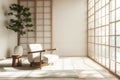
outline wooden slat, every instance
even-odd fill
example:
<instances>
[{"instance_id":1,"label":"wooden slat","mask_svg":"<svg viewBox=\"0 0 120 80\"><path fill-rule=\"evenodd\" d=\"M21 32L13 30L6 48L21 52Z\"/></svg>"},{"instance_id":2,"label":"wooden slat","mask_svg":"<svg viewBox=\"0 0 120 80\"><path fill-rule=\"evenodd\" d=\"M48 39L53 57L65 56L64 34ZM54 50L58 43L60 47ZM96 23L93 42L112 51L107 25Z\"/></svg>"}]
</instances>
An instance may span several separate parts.
<instances>
[{"instance_id":1,"label":"wooden slat","mask_svg":"<svg viewBox=\"0 0 120 80\"><path fill-rule=\"evenodd\" d=\"M53 0L51 0L50 2L51 12L51 16L50 14L51 20L50 19L51 27L51 48L53 48L53 23L52 25L53 21L52 23L53 20L52 19L53 15L52 17L53 12L52 14L53 10Z\"/></svg>"},{"instance_id":2,"label":"wooden slat","mask_svg":"<svg viewBox=\"0 0 120 80\"><path fill-rule=\"evenodd\" d=\"M35 24L35 43L37 43L37 19L36 21L37 17L37 1L35 0L34 3L34 7L35 11L34 14L35 12L34 16L35 20L34 18Z\"/></svg>"},{"instance_id":3,"label":"wooden slat","mask_svg":"<svg viewBox=\"0 0 120 80\"><path fill-rule=\"evenodd\" d=\"M88 29L89 29L88 26L89 28L88 23L87 23L87 24L87 55L89 58L89 51L88 47L89 49L88 45L89 47L88 42L89 42L88 38L89 34L88 35L89 30ZM87 17L87 21L88 22L88 5L87 5ZM87 0L87 4L89 3L88 2L88 0Z\"/></svg>"},{"instance_id":4,"label":"wooden slat","mask_svg":"<svg viewBox=\"0 0 120 80\"><path fill-rule=\"evenodd\" d=\"M114 56L115 60L114 63L115 61L115 74L116 72L116 47L115 49L115 58ZM115 21L115 47L116 45L116 23ZM116 10L115 11L115 16L114 16L116 22L116 11ZM116 9L116 0L115 1L115 9Z\"/></svg>"},{"instance_id":5,"label":"wooden slat","mask_svg":"<svg viewBox=\"0 0 120 80\"><path fill-rule=\"evenodd\" d=\"M44 31L45 27L44 29L45 24L44 26L45 21L44 18L44 12L45 14L44 10L45 12L45 7L44 7L43 7L43 11L42 15L43 13L43 43L45 42L45 35ZM45 44L43 44L43 46L44 50L45 48ZM43 5L44 6L44 5L45 4L43 0Z\"/></svg>"}]
</instances>

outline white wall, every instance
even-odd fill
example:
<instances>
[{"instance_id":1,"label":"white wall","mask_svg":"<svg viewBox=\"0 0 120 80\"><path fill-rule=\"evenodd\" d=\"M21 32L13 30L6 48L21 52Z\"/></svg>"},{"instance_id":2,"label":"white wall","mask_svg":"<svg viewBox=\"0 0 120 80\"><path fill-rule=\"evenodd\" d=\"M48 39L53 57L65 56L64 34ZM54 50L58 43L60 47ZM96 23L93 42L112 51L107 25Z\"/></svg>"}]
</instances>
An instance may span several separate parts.
<instances>
[{"instance_id":1,"label":"white wall","mask_svg":"<svg viewBox=\"0 0 120 80\"><path fill-rule=\"evenodd\" d=\"M53 46L59 49L57 52L60 56L86 56L87 54L87 28L86 23L87 25L86 15L87 17L86 7L87 1L85 0L53 0ZM5 16L5 12L7 12L10 4L17 1L18 0L0 0L0 59L3 58L8 57L13 53L13 49L16 45L17 41L16 37L17 38L16 34L14 32L7 29L6 30L5 20L8 18Z\"/></svg>"},{"instance_id":2,"label":"white wall","mask_svg":"<svg viewBox=\"0 0 120 80\"><path fill-rule=\"evenodd\" d=\"M9 6L11 3L12 1L12 3L18 1L16 0L0 0L0 59L7 57L11 56L9 55L13 53L13 49L15 46L17 42L16 39L17 41L16 36L17 35L13 32L7 29L6 28L5 22L7 18L5 14L8 10Z\"/></svg>"},{"instance_id":3,"label":"white wall","mask_svg":"<svg viewBox=\"0 0 120 80\"><path fill-rule=\"evenodd\" d=\"M61 56L86 56L87 54L87 0L53 0L53 43L54 47L58 48L57 53Z\"/></svg>"}]
</instances>

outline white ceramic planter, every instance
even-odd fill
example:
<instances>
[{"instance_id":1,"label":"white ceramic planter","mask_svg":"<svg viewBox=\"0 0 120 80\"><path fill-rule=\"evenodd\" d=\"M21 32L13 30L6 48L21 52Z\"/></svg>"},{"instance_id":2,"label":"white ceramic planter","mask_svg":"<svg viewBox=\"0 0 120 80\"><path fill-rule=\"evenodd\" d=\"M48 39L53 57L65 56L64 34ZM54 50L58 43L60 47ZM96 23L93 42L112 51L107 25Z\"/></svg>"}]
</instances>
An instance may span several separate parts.
<instances>
[{"instance_id":1,"label":"white ceramic planter","mask_svg":"<svg viewBox=\"0 0 120 80\"><path fill-rule=\"evenodd\" d=\"M16 46L14 49L14 54L22 55L23 53L23 47L21 46Z\"/></svg>"}]
</instances>

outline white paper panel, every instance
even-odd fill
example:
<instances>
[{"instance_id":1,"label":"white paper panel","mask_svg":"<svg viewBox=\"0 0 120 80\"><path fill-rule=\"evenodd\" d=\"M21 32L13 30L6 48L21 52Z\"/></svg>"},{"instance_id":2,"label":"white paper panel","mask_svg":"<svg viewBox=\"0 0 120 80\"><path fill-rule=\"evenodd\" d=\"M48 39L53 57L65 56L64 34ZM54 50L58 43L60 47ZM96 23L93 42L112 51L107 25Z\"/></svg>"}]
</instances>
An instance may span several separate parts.
<instances>
[{"instance_id":1,"label":"white paper panel","mask_svg":"<svg viewBox=\"0 0 120 80\"><path fill-rule=\"evenodd\" d=\"M51 23L51 21L49 20L44 20L44 24L50 25Z\"/></svg>"},{"instance_id":2,"label":"white paper panel","mask_svg":"<svg viewBox=\"0 0 120 80\"><path fill-rule=\"evenodd\" d=\"M109 58L109 48L110 47L106 46L106 57Z\"/></svg>"},{"instance_id":3,"label":"white paper panel","mask_svg":"<svg viewBox=\"0 0 120 80\"><path fill-rule=\"evenodd\" d=\"M120 22L117 22L116 25L116 34L119 35L120 35Z\"/></svg>"},{"instance_id":4,"label":"white paper panel","mask_svg":"<svg viewBox=\"0 0 120 80\"><path fill-rule=\"evenodd\" d=\"M27 7L27 2L21 1L20 0L20 4L21 4L26 7Z\"/></svg>"},{"instance_id":5,"label":"white paper panel","mask_svg":"<svg viewBox=\"0 0 120 80\"><path fill-rule=\"evenodd\" d=\"M111 46L115 46L115 37L113 36L114 37L110 37L110 44Z\"/></svg>"},{"instance_id":6,"label":"white paper panel","mask_svg":"<svg viewBox=\"0 0 120 80\"><path fill-rule=\"evenodd\" d=\"M94 42L94 37L89 37L89 42Z\"/></svg>"},{"instance_id":7,"label":"white paper panel","mask_svg":"<svg viewBox=\"0 0 120 80\"><path fill-rule=\"evenodd\" d=\"M35 11L35 9L31 7L30 10L31 13L34 13Z\"/></svg>"},{"instance_id":8,"label":"white paper panel","mask_svg":"<svg viewBox=\"0 0 120 80\"><path fill-rule=\"evenodd\" d=\"M51 37L51 32L44 32L45 37Z\"/></svg>"},{"instance_id":9,"label":"white paper panel","mask_svg":"<svg viewBox=\"0 0 120 80\"><path fill-rule=\"evenodd\" d=\"M110 37L106 36L106 45L109 45L109 38Z\"/></svg>"},{"instance_id":10,"label":"white paper panel","mask_svg":"<svg viewBox=\"0 0 120 80\"><path fill-rule=\"evenodd\" d=\"M114 73L115 71L115 61L111 60L110 63L110 67L111 65L110 70L112 70Z\"/></svg>"},{"instance_id":11,"label":"white paper panel","mask_svg":"<svg viewBox=\"0 0 120 80\"><path fill-rule=\"evenodd\" d=\"M115 20L115 11L112 11L110 14L110 22L116 21Z\"/></svg>"},{"instance_id":12,"label":"white paper panel","mask_svg":"<svg viewBox=\"0 0 120 80\"><path fill-rule=\"evenodd\" d=\"M99 37L96 37L95 41L96 39L96 43L99 43Z\"/></svg>"},{"instance_id":13,"label":"white paper panel","mask_svg":"<svg viewBox=\"0 0 120 80\"><path fill-rule=\"evenodd\" d=\"M96 32L95 35L98 36L99 36L99 29L96 29L95 32Z\"/></svg>"},{"instance_id":14,"label":"white paper panel","mask_svg":"<svg viewBox=\"0 0 120 80\"><path fill-rule=\"evenodd\" d=\"M116 51L116 61L119 62L120 62L120 48L117 48Z\"/></svg>"},{"instance_id":15,"label":"white paper panel","mask_svg":"<svg viewBox=\"0 0 120 80\"><path fill-rule=\"evenodd\" d=\"M35 43L35 39L33 38L28 38L28 43Z\"/></svg>"},{"instance_id":16,"label":"white paper panel","mask_svg":"<svg viewBox=\"0 0 120 80\"><path fill-rule=\"evenodd\" d=\"M34 15L36 14L31 14L32 21L34 21L33 18L34 20Z\"/></svg>"},{"instance_id":17,"label":"white paper panel","mask_svg":"<svg viewBox=\"0 0 120 80\"><path fill-rule=\"evenodd\" d=\"M44 26L44 30L46 31L50 31L51 29L51 27L49 26Z\"/></svg>"},{"instance_id":18,"label":"white paper panel","mask_svg":"<svg viewBox=\"0 0 120 80\"><path fill-rule=\"evenodd\" d=\"M116 46L119 46L120 48L120 36L117 36L116 39Z\"/></svg>"},{"instance_id":19,"label":"white paper panel","mask_svg":"<svg viewBox=\"0 0 120 80\"><path fill-rule=\"evenodd\" d=\"M39 19L37 21L37 25L43 25L43 20Z\"/></svg>"},{"instance_id":20,"label":"white paper panel","mask_svg":"<svg viewBox=\"0 0 120 80\"><path fill-rule=\"evenodd\" d=\"M37 38L37 43L43 43L43 38Z\"/></svg>"},{"instance_id":21,"label":"white paper panel","mask_svg":"<svg viewBox=\"0 0 120 80\"><path fill-rule=\"evenodd\" d=\"M106 15L106 24L109 24L109 15Z\"/></svg>"},{"instance_id":22,"label":"white paper panel","mask_svg":"<svg viewBox=\"0 0 120 80\"><path fill-rule=\"evenodd\" d=\"M45 38L44 41L46 43L50 43L51 42L51 38Z\"/></svg>"},{"instance_id":23,"label":"white paper panel","mask_svg":"<svg viewBox=\"0 0 120 80\"><path fill-rule=\"evenodd\" d=\"M20 41L20 43L27 43L27 38L21 38Z\"/></svg>"},{"instance_id":24,"label":"white paper panel","mask_svg":"<svg viewBox=\"0 0 120 80\"><path fill-rule=\"evenodd\" d=\"M105 17L102 17L102 25L105 25Z\"/></svg>"},{"instance_id":25,"label":"white paper panel","mask_svg":"<svg viewBox=\"0 0 120 80\"><path fill-rule=\"evenodd\" d=\"M37 32L37 37L43 37L43 32Z\"/></svg>"},{"instance_id":26,"label":"white paper panel","mask_svg":"<svg viewBox=\"0 0 120 80\"><path fill-rule=\"evenodd\" d=\"M27 37L27 33L23 35L21 35L21 39L23 37Z\"/></svg>"},{"instance_id":27,"label":"white paper panel","mask_svg":"<svg viewBox=\"0 0 120 80\"><path fill-rule=\"evenodd\" d=\"M120 64L118 62L116 65L116 71L119 76L120 76Z\"/></svg>"},{"instance_id":28,"label":"white paper panel","mask_svg":"<svg viewBox=\"0 0 120 80\"><path fill-rule=\"evenodd\" d=\"M106 67L109 68L109 62L110 64L109 59L109 58L106 58Z\"/></svg>"},{"instance_id":29,"label":"white paper panel","mask_svg":"<svg viewBox=\"0 0 120 80\"><path fill-rule=\"evenodd\" d=\"M115 35L115 24L113 23L114 24L110 24L110 35Z\"/></svg>"},{"instance_id":30,"label":"white paper panel","mask_svg":"<svg viewBox=\"0 0 120 80\"><path fill-rule=\"evenodd\" d=\"M102 53L101 57L105 57L105 49L106 49L104 45L102 47L102 52L100 53Z\"/></svg>"},{"instance_id":31,"label":"white paper panel","mask_svg":"<svg viewBox=\"0 0 120 80\"><path fill-rule=\"evenodd\" d=\"M102 27L102 31L101 35L104 36L105 36L105 31L106 33L105 28L106 27Z\"/></svg>"},{"instance_id":32,"label":"white paper panel","mask_svg":"<svg viewBox=\"0 0 120 80\"><path fill-rule=\"evenodd\" d=\"M43 31L43 26L37 26L37 31Z\"/></svg>"},{"instance_id":33,"label":"white paper panel","mask_svg":"<svg viewBox=\"0 0 120 80\"><path fill-rule=\"evenodd\" d=\"M116 8L119 8L120 6L120 0L116 0Z\"/></svg>"},{"instance_id":34,"label":"white paper panel","mask_svg":"<svg viewBox=\"0 0 120 80\"><path fill-rule=\"evenodd\" d=\"M45 1L44 4L44 6L50 6L50 1Z\"/></svg>"},{"instance_id":35,"label":"white paper panel","mask_svg":"<svg viewBox=\"0 0 120 80\"><path fill-rule=\"evenodd\" d=\"M28 32L28 37L35 37L35 32Z\"/></svg>"},{"instance_id":36,"label":"white paper panel","mask_svg":"<svg viewBox=\"0 0 120 80\"><path fill-rule=\"evenodd\" d=\"M116 10L116 20L120 20L120 8ZM119 4L120 4L120 3L119 2Z\"/></svg>"},{"instance_id":37,"label":"white paper panel","mask_svg":"<svg viewBox=\"0 0 120 80\"><path fill-rule=\"evenodd\" d=\"M43 13L44 10L43 7L37 7L37 12Z\"/></svg>"},{"instance_id":38,"label":"white paper panel","mask_svg":"<svg viewBox=\"0 0 120 80\"><path fill-rule=\"evenodd\" d=\"M37 15L37 19L42 18L43 20L43 14L35 14Z\"/></svg>"},{"instance_id":39,"label":"white paper panel","mask_svg":"<svg viewBox=\"0 0 120 80\"><path fill-rule=\"evenodd\" d=\"M101 37L98 37L98 44L101 44Z\"/></svg>"},{"instance_id":40,"label":"white paper panel","mask_svg":"<svg viewBox=\"0 0 120 80\"><path fill-rule=\"evenodd\" d=\"M50 19L51 18L51 14L44 14L44 18Z\"/></svg>"},{"instance_id":41,"label":"white paper panel","mask_svg":"<svg viewBox=\"0 0 120 80\"><path fill-rule=\"evenodd\" d=\"M37 6L43 6L43 1L37 1Z\"/></svg>"},{"instance_id":42,"label":"white paper panel","mask_svg":"<svg viewBox=\"0 0 120 80\"><path fill-rule=\"evenodd\" d=\"M106 30L106 35L109 35L109 26L106 26L105 32Z\"/></svg>"},{"instance_id":43,"label":"white paper panel","mask_svg":"<svg viewBox=\"0 0 120 80\"><path fill-rule=\"evenodd\" d=\"M89 36L94 36L94 30L89 30L89 33L88 31Z\"/></svg>"},{"instance_id":44,"label":"white paper panel","mask_svg":"<svg viewBox=\"0 0 120 80\"><path fill-rule=\"evenodd\" d=\"M114 10L115 8L115 0L111 0L110 3L110 10Z\"/></svg>"},{"instance_id":45,"label":"white paper panel","mask_svg":"<svg viewBox=\"0 0 120 80\"><path fill-rule=\"evenodd\" d=\"M110 58L111 60L115 60L115 48L114 47L110 47Z\"/></svg>"},{"instance_id":46,"label":"white paper panel","mask_svg":"<svg viewBox=\"0 0 120 80\"><path fill-rule=\"evenodd\" d=\"M44 12L51 12L50 9L51 11L50 7L45 7L44 10Z\"/></svg>"},{"instance_id":47,"label":"white paper panel","mask_svg":"<svg viewBox=\"0 0 120 80\"><path fill-rule=\"evenodd\" d=\"M102 36L102 44L105 44L105 40L106 41L104 36L103 38Z\"/></svg>"},{"instance_id":48,"label":"white paper panel","mask_svg":"<svg viewBox=\"0 0 120 80\"><path fill-rule=\"evenodd\" d=\"M44 49L51 49L51 48L50 44L44 44Z\"/></svg>"},{"instance_id":49,"label":"white paper panel","mask_svg":"<svg viewBox=\"0 0 120 80\"><path fill-rule=\"evenodd\" d=\"M28 3L28 8L30 6L34 7L34 1L28 1L30 2L26 2Z\"/></svg>"},{"instance_id":50,"label":"white paper panel","mask_svg":"<svg viewBox=\"0 0 120 80\"><path fill-rule=\"evenodd\" d=\"M105 4L105 0L101 0L102 2L102 8Z\"/></svg>"}]
</instances>

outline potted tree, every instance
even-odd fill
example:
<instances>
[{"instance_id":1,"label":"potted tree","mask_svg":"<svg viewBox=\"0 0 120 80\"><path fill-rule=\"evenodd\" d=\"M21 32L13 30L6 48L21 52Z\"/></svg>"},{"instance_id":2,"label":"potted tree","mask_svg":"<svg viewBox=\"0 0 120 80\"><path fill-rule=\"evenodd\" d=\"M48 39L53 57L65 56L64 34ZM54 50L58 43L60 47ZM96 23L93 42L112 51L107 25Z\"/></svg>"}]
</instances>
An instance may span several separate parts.
<instances>
[{"instance_id":1,"label":"potted tree","mask_svg":"<svg viewBox=\"0 0 120 80\"><path fill-rule=\"evenodd\" d=\"M10 18L9 20L8 18L8 23L6 27L6 28L15 31L13 32L17 32L18 37L17 48L16 46L14 50L15 54L22 54L23 53L23 49L21 45L20 47L20 36L24 35L24 33L25 35L27 31L34 31L30 28L34 26L33 25L31 22L32 22L31 15L30 10L29 12L30 9L21 5L17 4L11 4L9 8L10 8L10 12L7 13L7 14Z\"/></svg>"}]
</instances>

